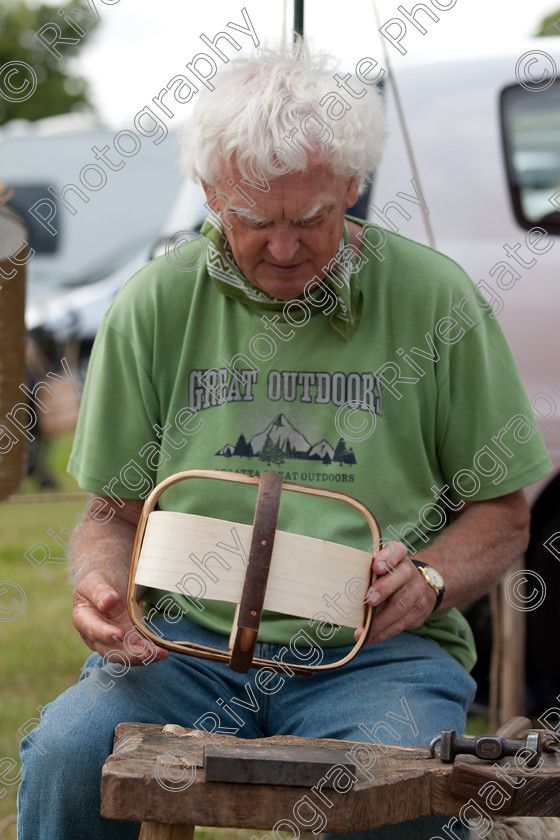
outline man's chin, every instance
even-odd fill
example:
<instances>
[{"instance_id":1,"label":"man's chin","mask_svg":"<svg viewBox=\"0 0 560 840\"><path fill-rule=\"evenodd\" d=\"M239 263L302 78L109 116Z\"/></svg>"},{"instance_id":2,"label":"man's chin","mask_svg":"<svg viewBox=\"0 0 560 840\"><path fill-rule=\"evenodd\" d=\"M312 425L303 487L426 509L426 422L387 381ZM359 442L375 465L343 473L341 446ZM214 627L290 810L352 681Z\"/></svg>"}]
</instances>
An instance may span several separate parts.
<instances>
[{"instance_id":1,"label":"man's chin","mask_svg":"<svg viewBox=\"0 0 560 840\"><path fill-rule=\"evenodd\" d=\"M314 278L304 263L300 263L291 270L285 271L279 271L268 266L257 273L255 279L251 281L259 288L272 296L282 300L289 300L300 296L303 292L307 283Z\"/></svg>"}]
</instances>

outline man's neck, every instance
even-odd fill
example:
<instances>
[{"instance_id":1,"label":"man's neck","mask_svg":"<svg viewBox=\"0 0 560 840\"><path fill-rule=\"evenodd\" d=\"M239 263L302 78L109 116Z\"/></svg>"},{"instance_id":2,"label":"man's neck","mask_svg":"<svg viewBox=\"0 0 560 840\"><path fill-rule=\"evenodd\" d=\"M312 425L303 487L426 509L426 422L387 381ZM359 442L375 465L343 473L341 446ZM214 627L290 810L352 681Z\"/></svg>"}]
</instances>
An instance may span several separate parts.
<instances>
[{"instance_id":1,"label":"man's neck","mask_svg":"<svg viewBox=\"0 0 560 840\"><path fill-rule=\"evenodd\" d=\"M355 222L347 219L346 222L349 238L349 244L353 246L358 250L360 250L362 246L363 242L363 238L359 238L359 235L362 230L362 226Z\"/></svg>"}]
</instances>

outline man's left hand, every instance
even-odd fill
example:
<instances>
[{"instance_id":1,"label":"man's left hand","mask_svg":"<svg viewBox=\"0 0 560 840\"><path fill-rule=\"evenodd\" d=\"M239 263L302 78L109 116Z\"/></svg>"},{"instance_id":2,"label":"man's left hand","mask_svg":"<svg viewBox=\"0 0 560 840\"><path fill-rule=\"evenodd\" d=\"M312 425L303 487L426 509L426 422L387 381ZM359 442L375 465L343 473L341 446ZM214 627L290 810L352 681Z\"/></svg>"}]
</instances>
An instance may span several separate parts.
<instances>
[{"instance_id":1,"label":"man's left hand","mask_svg":"<svg viewBox=\"0 0 560 840\"><path fill-rule=\"evenodd\" d=\"M406 630L419 628L433 611L436 600L436 593L426 582L410 559L406 548L401 542L388 542L373 560L373 571L378 577L368 591L366 602L374 607L374 616L366 644L384 641ZM362 630L356 630L355 638L359 638Z\"/></svg>"},{"instance_id":2,"label":"man's left hand","mask_svg":"<svg viewBox=\"0 0 560 840\"><path fill-rule=\"evenodd\" d=\"M445 582L445 593L442 608L447 609L477 598L487 592L514 563L522 558L528 543L530 515L523 491L519 490L500 497L466 503L455 513L453 521L441 532L437 538L415 556L440 572ZM436 593L427 583L407 554L407 547L402 542L388 542L373 560L373 569L377 576L369 591L367 601L377 608L367 640L368 644L387 640L403 631L420 627L433 610L436 602Z\"/></svg>"}]
</instances>

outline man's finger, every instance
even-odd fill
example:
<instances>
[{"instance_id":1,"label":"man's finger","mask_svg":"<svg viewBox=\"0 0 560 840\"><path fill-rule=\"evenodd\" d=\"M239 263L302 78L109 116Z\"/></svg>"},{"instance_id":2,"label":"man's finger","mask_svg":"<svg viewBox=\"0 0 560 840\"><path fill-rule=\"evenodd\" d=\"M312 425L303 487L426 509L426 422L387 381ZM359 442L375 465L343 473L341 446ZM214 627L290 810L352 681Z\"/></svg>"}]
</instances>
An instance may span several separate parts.
<instances>
[{"instance_id":1,"label":"man's finger","mask_svg":"<svg viewBox=\"0 0 560 840\"><path fill-rule=\"evenodd\" d=\"M396 567L408 556L407 548L404 544L396 541L388 541L380 551L375 554L373 562L373 570L378 575L383 575L389 572L394 572Z\"/></svg>"},{"instance_id":2,"label":"man's finger","mask_svg":"<svg viewBox=\"0 0 560 840\"><path fill-rule=\"evenodd\" d=\"M115 616L122 611L124 605L120 596L112 587L105 586L104 588L97 591L94 602L100 612L109 617L111 616Z\"/></svg>"},{"instance_id":3,"label":"man's finger","mask_svg":"<svg viewBox=\"0 0 560 840\"><path fill-rule=\"evenodd\" d=\"M88 647L103 656L113 651L124 653L132 665L144 664L168 657L168 651L145 639L132 623L126 607L125 597L114 588L105 575L94 570L83 578L74 594L73 623ZM141 618L140 606L135 605L136 615Z\"/></svg>"},{"instance_id":4,"label":"man's finger","mask_svg":"<svg viewBox=\"0 0 560 840\"><path fill-rule=\"evenodd\" d=\"M384 641L406 630L419 628L431 612L433 606L428 588L418 590L416 586L410 586L400 590L391 598L385 602L384 609L374 617L371 630L368 637L368 642L377 642Z\"/></svg>"},{"instance_id":5,"label":"man's finger","mask_svg":"<svg viewBox=\"0 0 560 840\"><path fill-rule=\"evenodd\" d=\"M140 665L168 657L168 651L141 637L138 631L135 631L138 638L132 633L128 635L134 628L130 622L124 627L109 624L91 608L82 610L77 608L73 617L75 626L87 646L104 657L114 651L120 651L132 665Z\"/></svg>"},{"instance_id":6,"label":"man's finger","mask_svg":"<svg viewBox=\"0 0 560 840\"><path fill-rule=\"evenodd\" d=\"M367 592L366 596L365 603L375 607L379 605L410 581L415 579L412 573L417 574L415 567L411 564L405 563L399 563L390 574L380 574Z\"/></svg>"},{"instance_id":7,"label":"man's finger","mask_svg":"<svg viewBox=\"0 0 560 840\"><path fill-rule=\"evenodd\" d=\"M115 617L123 610L124 604L123 599L114 587L110 585L102 575L90 575L88 579L84 579L78 588L76 594L88 599L102 614L108 617Z\"/></svg>"},{"instance_id":8,"label":"man's finger","mask_svg":"<svg viewBox=\"0 0 560 840\"><path fill-rule=\"evenodd\" d=\"M94 608L86 604L80 604L78 603L74 609L73 618L74 625L84 640L89 640L92 642L99 641L107 643L121 642L124 636L123 630L119 627L107 621L100 615L96 612Z\"/></svg>"}]
</instances>

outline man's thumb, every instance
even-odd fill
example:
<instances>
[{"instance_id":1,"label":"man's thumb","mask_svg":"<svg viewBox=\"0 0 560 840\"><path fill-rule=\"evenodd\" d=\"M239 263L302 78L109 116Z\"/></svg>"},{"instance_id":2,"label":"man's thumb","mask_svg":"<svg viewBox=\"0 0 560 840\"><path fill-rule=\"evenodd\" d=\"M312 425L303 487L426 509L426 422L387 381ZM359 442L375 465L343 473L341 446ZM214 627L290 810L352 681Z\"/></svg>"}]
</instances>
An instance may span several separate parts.
<instances>
[{"instance_id":1,"label":"man's thumb","mask_svg":"<svg viewBox=\"0 0 560 840\"><path fill-rule=\"evenodd\" d=\"M97 602L98 609L105 615L109 616L121 610L123 605L121 597L116 590L109 586L106 586L98 593Z\"/></svg>"}]
</instances>

